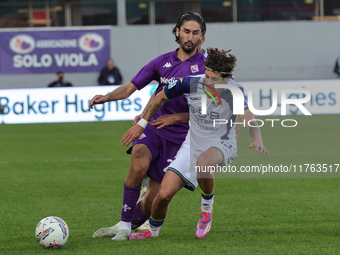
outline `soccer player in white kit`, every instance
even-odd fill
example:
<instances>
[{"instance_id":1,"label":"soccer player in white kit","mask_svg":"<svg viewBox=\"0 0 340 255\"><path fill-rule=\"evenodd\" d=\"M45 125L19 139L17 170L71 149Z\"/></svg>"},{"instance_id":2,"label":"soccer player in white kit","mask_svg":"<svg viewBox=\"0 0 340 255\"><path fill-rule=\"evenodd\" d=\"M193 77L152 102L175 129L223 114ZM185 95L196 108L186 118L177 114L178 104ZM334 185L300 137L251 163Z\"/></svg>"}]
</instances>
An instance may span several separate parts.
<instances>
[{"instance_id":1,"label":"soccer player in white kit","mask_svg":"<svg viewBox=\"0 0 340 255\"><path fill-rule=\"evenodd\" d=\"M145 239L157 236L166 216L169 204L174 195L183 187L193 191L199 183L202 192L201 213L200 219L196 228L195 237L200 238L206 237L210 230L212 221L214 190L214 173L205 170L212 167L228 165L237 157L237 138L234 125L215 125L214 120L222 119L235 123L237 116L233 114L233 96L230 90L226 88L213 88L217 84L229 84L243 91L243 87L231 79L236 61L236 57L223 50L208 48L208 57L205 63L205 75L189 76L181 79L164 87L163 91L159 92L155 98L145 111L142 120L125 134L122 139L122 144L128 144L139 137L147 123L166 101L184 94L188 99L190 111L189 132L182 146L176 155L175 160L170 163L157 194L152 204L151 217L149 218L150 230L137 233L130 234L129 239ZM244 113L243 117L253 141L248 148L254 147L264 155L270 154L263 144L260 131L256 124L251 122L254 118L248 108L246 99L244 96ZM207 97L206 111L203 111L202 99L207 93L211 98Z\"/></svg>"}]
</instances>

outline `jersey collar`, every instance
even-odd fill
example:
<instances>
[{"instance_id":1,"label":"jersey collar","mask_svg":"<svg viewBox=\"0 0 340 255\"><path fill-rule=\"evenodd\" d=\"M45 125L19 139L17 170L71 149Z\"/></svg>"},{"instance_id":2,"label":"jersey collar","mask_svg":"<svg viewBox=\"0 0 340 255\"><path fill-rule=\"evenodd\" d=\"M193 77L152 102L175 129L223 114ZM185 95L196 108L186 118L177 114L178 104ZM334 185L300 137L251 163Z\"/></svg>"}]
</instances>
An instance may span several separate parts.
<instances>
[{"instance_id":1,"label":"jersey collar","mask_svg":"<svg viewBox=\"0 0 340 255\"><path fill-rule=\"evenodd\" d=\"M192 62L190 63L194 63L198 61L200 57L201 54L197 48L196 54L195 54L186 60L187 61ZM177 54L177 52L179 49L178 47L173 53L173 57L174 61L182 61L178 58Z\"/></svg>"}]
</instances>

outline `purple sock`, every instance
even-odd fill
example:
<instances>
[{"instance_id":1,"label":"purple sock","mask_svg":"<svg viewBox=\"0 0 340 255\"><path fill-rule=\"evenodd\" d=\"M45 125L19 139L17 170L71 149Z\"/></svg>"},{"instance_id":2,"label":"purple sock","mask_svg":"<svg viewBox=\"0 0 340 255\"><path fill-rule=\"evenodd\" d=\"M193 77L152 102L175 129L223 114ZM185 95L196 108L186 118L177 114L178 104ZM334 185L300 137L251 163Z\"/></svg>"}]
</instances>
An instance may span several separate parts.
<instances>
[{"instance_id":1,"label":"purple sock","mask_svg":"<svg viewBox=\"0 0 340 255\"><path fill-rule=\"evenodd\" d=\"M123 197L123 204L121 212L121 221L127 222L131 222L131 219L134 214L136 203L139 197L141 186L140 186L136 188L132 188L125 185L125 183L124 182Z\"/></svg>"},{"instance_id":2,"label":"purple sock","mask_svg":"<svg viewBox=\"0 0 340 255\"><path fill-rule=\"evenodd\" d=\"M142 225L149 217L144 215L142 211L141 205L141 201L136 205L133 216L131 220L131 225L132 229L135 229Z\"/></svg>"}]
</instances>

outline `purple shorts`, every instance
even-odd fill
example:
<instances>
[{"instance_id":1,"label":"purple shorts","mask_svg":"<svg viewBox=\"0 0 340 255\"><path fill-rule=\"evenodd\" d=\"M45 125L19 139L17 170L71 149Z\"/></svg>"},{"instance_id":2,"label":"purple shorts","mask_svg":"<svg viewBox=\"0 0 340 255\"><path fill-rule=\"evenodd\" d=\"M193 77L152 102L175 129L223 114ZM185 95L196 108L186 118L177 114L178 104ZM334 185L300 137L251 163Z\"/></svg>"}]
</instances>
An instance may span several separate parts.
<instances>
[{"instance_id":1,"label":"purple shorts","mask_svg":"<svg viewBox=\"0 0 340 255\"><path fill-rule=\"evenodd\" d=\"M147 174L150 178L151 177L158 182L161 183L166 171L166 168L171 162L174 158L177 152L180 148L185 139L179 139L177 143L172 142L159 135L156 127L148 125L144 130L144 131L138 140L134 141L132 145L127 152L131 155L132 147L137 144L144 144L148 147L152 154L152 158Z\"/></svg>"}]
</instances>

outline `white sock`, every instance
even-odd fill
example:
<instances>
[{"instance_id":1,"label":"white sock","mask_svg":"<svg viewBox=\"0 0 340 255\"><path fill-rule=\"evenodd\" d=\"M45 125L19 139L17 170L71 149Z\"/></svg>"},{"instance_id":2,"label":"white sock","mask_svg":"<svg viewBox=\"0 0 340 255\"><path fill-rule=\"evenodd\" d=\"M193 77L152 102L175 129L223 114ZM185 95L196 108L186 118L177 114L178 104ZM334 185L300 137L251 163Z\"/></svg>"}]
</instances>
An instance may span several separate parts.
<instances>
[{"instance_id":1,"label":"white sock","mask_svg":"<svg viewBox=\"0 0 340 255\"><path fill-rule=\"evenodd\" d=\"M204 199L202 196L201 205L201 211L202 211L210 213L212 212L214 200L214 197L213 197L209 199Z\"/></svg>"},{"instance_id":2,"label":"white sock","mask_svg":"<svg viewBox=\"0 0 340 255\"><path fill-rule=\"evenodd\" d=\"M153 220L150 216L149 220L150 226L150 231L152 235L152 237L157 237L159 234L159 232L164 222L164 219L159 221L160 220Z\"/></svg>"},{"instance_id":3,"label":"white sock","mask_svg":"<svg viewBox=\"0 0 340 255\"><path fill-rule=\"evenodd\" d=\"M122 229L124 229L128 230L129 233L131 233L131 222L128 222L120 221L118 226L117 229L118 231Z\"/></svg>"},{"instance_id":4,"label":"white sock","mask_svg":"<svg viewBox=\"0 0 340 255\"><path fill-rule=\"evenodd\" d=\"M152 235L152 237L157 237L159 234L160 228L161 230L162 225L158 226L156 226L150 225L150 231Z\"/></svg>"}]
</instances>

